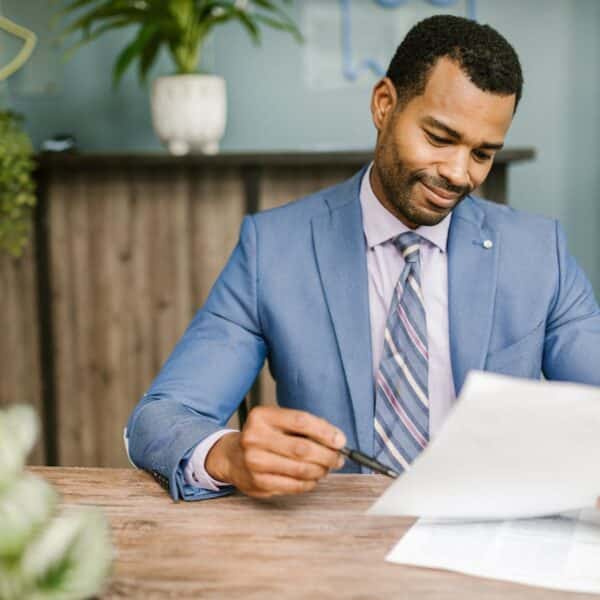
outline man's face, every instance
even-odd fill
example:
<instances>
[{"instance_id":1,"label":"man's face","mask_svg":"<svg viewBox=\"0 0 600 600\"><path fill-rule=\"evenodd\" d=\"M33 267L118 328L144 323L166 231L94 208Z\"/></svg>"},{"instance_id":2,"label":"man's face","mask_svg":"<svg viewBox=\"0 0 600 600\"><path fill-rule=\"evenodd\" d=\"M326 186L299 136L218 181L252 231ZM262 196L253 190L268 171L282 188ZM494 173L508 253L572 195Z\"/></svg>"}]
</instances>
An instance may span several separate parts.
<instances>
[{"instance_id":1,"label":"man's face","mask_svg":"<svg viewBox=\"0 0 600 600\"><path fill-rule=\"evenodd\" d=\"M382 204L411 229L422 225L435 225L445 218L462 199L483 182L491 168L495 153L501 148L512 119L515 103L515 95L503 96L483 91L474 85L455 62L447 58L441 58L431 70L424 93L399 106L395 88L388 78L378 83L373 92L371 107L374 122L378 132L371 182L375 193Z\"/></svg>"}]
</instances>

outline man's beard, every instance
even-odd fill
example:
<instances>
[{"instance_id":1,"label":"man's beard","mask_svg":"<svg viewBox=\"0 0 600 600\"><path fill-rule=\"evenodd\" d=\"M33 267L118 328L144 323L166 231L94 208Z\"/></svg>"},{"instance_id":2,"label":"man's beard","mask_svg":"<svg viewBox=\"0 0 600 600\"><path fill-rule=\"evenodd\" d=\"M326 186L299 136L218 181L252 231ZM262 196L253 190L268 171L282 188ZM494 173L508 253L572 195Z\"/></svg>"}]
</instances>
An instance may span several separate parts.
<instances>
[{"instance_id":1,"label":"man's beard","mask_svg":"<svg viewBox=\"0 0 600 600\"><path fill-rule=\"evenodd\" d=\"M412 202L412 197L414 186L421 181L426 186L440 189L459 196L452 210L471 192L471 188L463 186L454 186L444 179L432 177L420 171L410 171L399 157L397 147L392 143L390 148L392 159L387 166L385 158L387 148L385 144L380 145L377 168L380 181L387 200L394 208L396 212L409 222L417 226L432 226L438 224L446 217L447 213L436 213L422 210Z\"/></svg>"}]
</instances>

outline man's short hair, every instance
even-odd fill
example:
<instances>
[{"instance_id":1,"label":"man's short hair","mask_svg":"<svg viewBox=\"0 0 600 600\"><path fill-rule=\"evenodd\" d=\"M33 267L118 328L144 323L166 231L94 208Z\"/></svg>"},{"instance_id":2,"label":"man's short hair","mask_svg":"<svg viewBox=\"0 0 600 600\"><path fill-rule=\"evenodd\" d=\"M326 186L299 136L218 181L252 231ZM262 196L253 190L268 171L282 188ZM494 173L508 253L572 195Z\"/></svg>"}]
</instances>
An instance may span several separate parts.
<instances>
[{"instance_id":1,"label":"man's short hair","mask_svg":"<svg viewBox=\"0 0 600 600\"><path fill-rule=\"evenodd\" d=\"M412 28L398 47L391 61L386 74L394 84L398 94L399 105L403 106L414 97L424 93L430 71L441 57L447 57L455 61L472 82L481 90L502 95L516 95L515 111L521 97L523 82L522 70L516 51L501 34L488 25L483 25L465 18L449 15L436 15L420 21Z\"/></svg>"}]
</instances>

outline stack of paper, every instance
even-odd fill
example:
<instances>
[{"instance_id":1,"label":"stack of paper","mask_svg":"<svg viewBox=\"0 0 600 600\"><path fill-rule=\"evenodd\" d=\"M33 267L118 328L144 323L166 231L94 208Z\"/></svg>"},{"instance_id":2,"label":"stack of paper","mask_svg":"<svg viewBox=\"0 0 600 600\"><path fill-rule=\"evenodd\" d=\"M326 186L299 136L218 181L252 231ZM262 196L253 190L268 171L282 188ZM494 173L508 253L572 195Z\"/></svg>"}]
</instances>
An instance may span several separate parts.
<instances>
[{"instance_id":1,"label":"stack of paper","mask_svg":"<svg viewBox=\"0 0 600 600\"><path fill-rule=\"evenodd\" d=\"M388 555L387 560L398 563L453 570L473 575L502 579L557 589L600 593L600 512L593 509L600 494L600 388L574 384L523 380L497 375L475 372L470 374L452 414L438 435L405 473L391 485L369 510L369 514L423 516Z\"/></svg>"},{"instance_id":2,"label":"stack of paper","mask_svg":"<svg viewBox=\"0 0 600 600\"><path fill-rule=\"evenodd\" d=\"M582 511L577 519L562 516L510 521L471 522L463 523L419 520L385 558L389 562L450 570L483 577L505 580L555 589L593 593L600 593L600 511Z\"/></svg>"}]
</instances>

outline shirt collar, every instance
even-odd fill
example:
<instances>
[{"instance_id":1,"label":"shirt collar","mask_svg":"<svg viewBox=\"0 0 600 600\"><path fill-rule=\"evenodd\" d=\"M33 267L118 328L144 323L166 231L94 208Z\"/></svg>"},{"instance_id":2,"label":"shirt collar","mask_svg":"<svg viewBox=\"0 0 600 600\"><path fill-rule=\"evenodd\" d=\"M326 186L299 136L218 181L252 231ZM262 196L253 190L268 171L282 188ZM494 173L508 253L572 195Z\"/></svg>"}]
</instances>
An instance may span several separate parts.
<instances>
[{"instance_id":1,"label":"shirt collar","mask_svg":"<svg viewBox=\"0 0 600 600\"><path fill-rule=\"evenodd\" d=\"M363 220L363 229L369 249L381 244L405 232L411 230L384 207L374 194L370 181L370 175L373 164L372 161L362 179L360 190L360 198ZM452 212L439 223L433 226L421 226L413 231L438 248L446 253L448 233Z\"/></svg>"}]
</instances>

